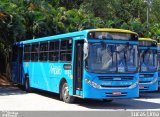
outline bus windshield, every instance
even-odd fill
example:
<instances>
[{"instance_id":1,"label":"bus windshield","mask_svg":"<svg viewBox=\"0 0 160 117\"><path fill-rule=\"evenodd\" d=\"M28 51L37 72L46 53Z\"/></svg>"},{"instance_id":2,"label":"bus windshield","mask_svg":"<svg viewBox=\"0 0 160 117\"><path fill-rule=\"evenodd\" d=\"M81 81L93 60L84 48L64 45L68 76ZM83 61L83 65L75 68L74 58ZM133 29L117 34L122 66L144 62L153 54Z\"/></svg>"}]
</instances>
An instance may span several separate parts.
<instances>
[{"instance_id":1,"label":"bus windshield","mask_svg":"<svg viewBox=\"0 0 160 117\"><path fill-rule=\"evenodd\" d=\"M98 73L125 73L123 72L131 73L135 73L137 70L137 45L121 44L112 44L101 42L102 43L99 42L95 43L89 43L89 54L87 62L88 63L87 65L88 71Z\"/></svg>"},{"instance_id":2,"label":"bus windshield","mask_svg":"<svg viewBox=\"0 0 160 117\"><path fill-rule=\"evenodd\" d=\"M140 58L141 72L148 72L146 71L155 72L156 71L157 61L156 57L157 59L156 55L157 57L156 52L156 50L152 50L146 49L144 50L140 50Z\"/></svg>"}]
</instances>

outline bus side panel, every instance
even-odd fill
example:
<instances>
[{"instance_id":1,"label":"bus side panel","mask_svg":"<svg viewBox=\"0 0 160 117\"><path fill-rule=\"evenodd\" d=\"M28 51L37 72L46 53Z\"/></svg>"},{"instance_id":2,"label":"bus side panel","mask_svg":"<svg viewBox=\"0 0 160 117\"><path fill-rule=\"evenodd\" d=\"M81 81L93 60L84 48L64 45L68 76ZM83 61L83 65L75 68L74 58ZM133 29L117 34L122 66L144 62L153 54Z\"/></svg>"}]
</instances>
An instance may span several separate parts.
<instances>
[{"instance_id":1,"label":"bus side panel","mask_svg":"<svg viewBox=\"0 0 160 117\"><path fill-rule=\"evenodd\" d=\"M69 88L70 95L72 95L73 90L72 85L72 76L73 76L71 71L70 69L66 70L64 69L64 65L67 64L71 64L69 63L48 63L48 66L49 68L47 72L48 76L47 77L49 78L48 82L49 81L48 83L50 88L49 89L47 88L48 91L59 93L60 91L59 92L60 87L59 87L61 80L61 79L65 79L68 84Z\"/></svg>"},{"instance_id":2,"label":"bus side panel","mask_svg":"<svg viewBox=\"0 0 160 117\"><path fill-rule=\"evenodd\" d=\"M65 64L63 63L57 63L41 62L26 62L25 64L24 62L25 72L29 74L30 84L31 87L44 90L53 92L58 93L59 93L59 88L60 80L63 78L65 78L69 86L69 90L73 90L72 89L72 77L71 70L64 70L63 65ZM71 92L73 91L69 91Z\"/></svg>"}]
</instances>

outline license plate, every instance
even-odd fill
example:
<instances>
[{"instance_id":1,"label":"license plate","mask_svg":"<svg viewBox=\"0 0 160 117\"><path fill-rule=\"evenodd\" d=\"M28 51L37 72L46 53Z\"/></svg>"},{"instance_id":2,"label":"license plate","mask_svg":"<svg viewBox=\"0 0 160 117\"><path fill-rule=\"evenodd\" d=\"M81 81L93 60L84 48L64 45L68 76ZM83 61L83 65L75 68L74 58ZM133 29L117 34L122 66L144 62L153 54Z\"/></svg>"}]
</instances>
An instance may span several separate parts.
<instances>
[{"instance_id":1,"label":"license plate","mask_svg":"<svg viewBox=\"0 0 160 117\"><path fill-rule=\"evenodd\" d=\"M121 95L123 93L119 92L114 92L111 94L116 95Z\"/></svg>"},{"instance_id":2,"label":"license plate","mask_svg":"<svg viewBox=\"0 0 160 117\"><path fill-rule=\"evenodd\" d=\"M116 77L118 78L113 78L113 80L121 80L121 78L120 78Z\"/></svg>"},{"instance_id":3,"label":"license plate","mask_svg":"<svg viewBox=\"0 0 160 117\"><path fill-rule=\"evenodd\" d=\"M144 86L141 86L138 88L143 89L144 89Z\"/></svg>"}]
</instances>

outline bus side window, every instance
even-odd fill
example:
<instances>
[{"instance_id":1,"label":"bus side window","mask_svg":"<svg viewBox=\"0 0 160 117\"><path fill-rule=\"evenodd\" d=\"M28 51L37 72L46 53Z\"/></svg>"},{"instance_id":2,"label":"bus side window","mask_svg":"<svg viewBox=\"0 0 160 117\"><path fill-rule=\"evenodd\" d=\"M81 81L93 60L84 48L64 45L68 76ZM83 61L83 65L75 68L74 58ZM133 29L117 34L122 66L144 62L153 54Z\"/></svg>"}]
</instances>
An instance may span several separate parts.
<instances>
[{"instance_id":1,"label":"bus side window","mask_svg":"<svg viewBox=\"0 0 160 117\"><path fill-rule=\"evenodd\" d=\"M34 61L38 61L38 57L39 49L39 43L35 43L37 44L32 44L31 49L31 60Z\"/></svg>"},{"instance_id":2,"label":"bus side window","mask_svg":"<svg viewBox=\"0 0 160 117\"><path fill-rule=\"evenodd\" d=\"M24 61L30 61L30 56L31 46L29 45L25 45L24 48Z\"/></svg>"},{"instance_id":3,"label":"bus side window","mask_svg":"<svg viewBox=\"0 0 160 117\"><path fill-rule=\"evenodd\" d=\"M40 43L40 49L39 60L42 61L47 61L48 59L48 42L44 42Z\"/></svg>"},{"instance_id":4,"label":"bus side window","mask_svg":"<svg viewBox=\"0 0 160 117\"><path fill-rule=\"evenodd\" d=\"M55 40L57 41L51 41L49 44L49 61L58 61L59 59L59 40Z\"/></svg>"},{"instance_id":5,"label":"bus side window","mask_svg":"<svg viewBox=\"0 0 160 117\"><path fill-rule=\"evenodd\" d=\"M63 61L71 61L72 49L72 40L70 39L66 40L62 40L61 42L60 51L60 60Z\"/></svg>"}]
</instances>

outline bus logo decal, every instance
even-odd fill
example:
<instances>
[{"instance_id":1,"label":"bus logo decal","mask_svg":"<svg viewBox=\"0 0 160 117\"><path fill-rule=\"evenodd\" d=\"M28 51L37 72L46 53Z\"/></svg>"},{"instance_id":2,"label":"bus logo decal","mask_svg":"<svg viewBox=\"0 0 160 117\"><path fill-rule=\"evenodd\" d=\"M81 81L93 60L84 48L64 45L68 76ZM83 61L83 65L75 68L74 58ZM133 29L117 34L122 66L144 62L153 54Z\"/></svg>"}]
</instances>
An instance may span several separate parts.
<instances>
[{"instance_id":1,"label":"bus logo decal","mask_svg":"<svg viewBox=\"0 0 160 117\"><path fill-rule=\"evenodd\" d=\"M50 74L59 75L61 74L61 67L59 66L55 66L51 65L50 68Z\"/></svg>"}]
</instances>

